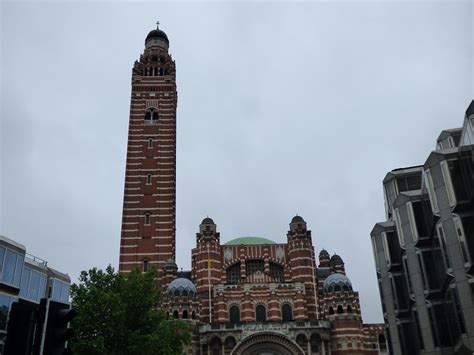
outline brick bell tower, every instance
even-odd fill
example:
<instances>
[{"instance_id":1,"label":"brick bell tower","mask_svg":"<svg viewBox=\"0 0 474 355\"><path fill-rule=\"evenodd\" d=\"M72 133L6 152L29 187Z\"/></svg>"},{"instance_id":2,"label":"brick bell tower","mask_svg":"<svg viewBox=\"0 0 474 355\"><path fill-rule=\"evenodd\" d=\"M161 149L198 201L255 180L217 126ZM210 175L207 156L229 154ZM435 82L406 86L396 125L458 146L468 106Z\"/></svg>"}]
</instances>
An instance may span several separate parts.
<instances>
[{"instance_id":1,"label":"brick bell tower","mask_svg":"<svg viewBox=\"0 0 474 355\"><path fill-rule=\"evenodd\" d=\"M139 60L135 62L132 71L132 85L125 181L119 268L120 272L127 272L136 267L145 271L153 266L159 270L159 279L161 279L163 265L170 259L175 260L175 217L176 185L176 117L177 99L175 63L168 52L169 42L167 35L158 28L151 31L145 39L145 49Z\"/></svg>"}]
</instances>

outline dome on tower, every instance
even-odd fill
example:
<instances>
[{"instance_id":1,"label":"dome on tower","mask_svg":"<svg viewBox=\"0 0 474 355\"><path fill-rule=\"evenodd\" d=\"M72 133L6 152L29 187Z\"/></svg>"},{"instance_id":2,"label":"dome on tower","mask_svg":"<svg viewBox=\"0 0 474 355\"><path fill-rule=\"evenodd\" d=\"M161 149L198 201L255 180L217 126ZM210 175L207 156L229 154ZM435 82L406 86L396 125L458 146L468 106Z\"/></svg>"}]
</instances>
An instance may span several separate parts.
<instances>
[{"instance_id":1,"label":"dome on tower","mask_svg":"<svg viewBox=\"0 0 474 355\"><path fill-rule=\"evenodd\" d=\"M157 29L150 31L145 40L145 44L148 40L153 39L159 39L163 40L169 44L169 41L167 36L165 32L157 28Z\"/></svg>"},{"instance_id":2,"label":"dome on tower","mask_svg":"<svg viewBox=\"0 0 474 355\"><path fill-rule=\"evenodd\" d=\"M352 286L351 282L348 277L340 273L333 273L327 277L324 282L324 291L326 292L345 291L352 290Z\"/></svg>"},{"instance_id":3,"label":"dome on tower","mask_svg":"<svg viewBox=\"0 0 474 355\"><path fill-rule=\"evenodd\" d=\"M323 249L322 249L319 254L319 258L322 259L320 258L325 258L329 259L330 256L327 250Z\"/></svg>"},{"instance_id":4,"label":"dome on tower","mask_svg":"<svg viewBox=\"0 0 474 355\"><path fill-rule=\"evenodd\" d=\"M304 218L298 215L297 215L293 217L291 221L291 223L305 223L304 219L302 219Z\"/></svg>"},{"instance_id":5,"label":"dome on tower","mask_svg":"<svg viewBox=\"0 0 474 355\"><path fill-rule=\"evenodd\" d=\"M166 292L169 296L189 296L193 297L197 294L197 290L196 287L192 281L186 278L178 278L174 280L169 284L169 285Z\"/></svg>"},{"instance_id":6,"label":"dome on tower","mask_svg":"<svg viewBox=\"0 0 474 355\"><path fill-rule=\"evenodd\" d=\"M212 218L207 217L203 219L201 223L202 224L215 224Z\"/></svg>"},{"instance_id":7,"label":"dome on tower","mask_svg":"<svg viewBox=\"0 0 474 355\"><path fill-rule=\"evenodd\" d=\"M330 258L330 264L333 265L342 265L344 264L342 259L339 255L335 254Z\"/></svg>"}]
</instances>

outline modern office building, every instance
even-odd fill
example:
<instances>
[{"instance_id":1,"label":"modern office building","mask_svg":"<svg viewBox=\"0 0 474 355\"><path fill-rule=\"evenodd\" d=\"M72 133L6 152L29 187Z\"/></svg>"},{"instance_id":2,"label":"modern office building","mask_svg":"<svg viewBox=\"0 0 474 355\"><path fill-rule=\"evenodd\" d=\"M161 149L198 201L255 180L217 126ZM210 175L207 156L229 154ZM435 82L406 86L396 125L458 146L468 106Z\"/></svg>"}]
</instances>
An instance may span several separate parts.
<instances>
[{"instance_id":1,"label":"modern office building","mask_svg":"<svg viewBox=\"0 0 474 355\"><path fill-rule=\"evenodd\" d=\"M388 173L383 181L386 215L386 221L375 225L371 234L380 292L389 346L392 354L471 354L474 350L474 160L473 152L474 142L474 100L466 110L463 128L443 130L437 140L436 149L430 153L423 165L397 169Z\"/></svg>"},{"instance_id":2,"label":"modern office building","mask_svg":"<svg viewBox=\"0 0 474 355\"><path fill-rule=\"evenodd\" d=\"M383 324L363 324L358 293L347 276L342 258L335 254L331 257L327 251L321 249L318 259L314 242L305 220L300 216L292 217L283 244L259 237L227 238L223 243L215 222L210 218L203 219L196 232L196 242L192 251L191 270L179 272L175 262L176 252L175 222L176 178L176 116L177 100L175 63L168 52L169 42L167 35L158 28L149 33L145 40L144 52L133 66L132 75L131 102L120 252L120 271L124 274L137 267L144 271L151 267L157 267L163 294L162 308L169 316L189 321L194 327L192 342L185 352L190 355L217 355L264 354L268 355L387 354Z\"/></svg>"},{"instance_id":3,"label":"modern office building","mask_svg":"<svg viewBox=\"0 0 474 355\"><path fill-rule=\"evenodd\" d=\"M4 236L0 236L0 354L2 354L7 336L7 326L9 319L10 310L13 303L21 300L28 303L39 305L41 299L44 298L63 303L69 303L69 294L70 280L69 276L47 266L47 262L27 253L25 246Z\"/></svg>"}]
</instances>

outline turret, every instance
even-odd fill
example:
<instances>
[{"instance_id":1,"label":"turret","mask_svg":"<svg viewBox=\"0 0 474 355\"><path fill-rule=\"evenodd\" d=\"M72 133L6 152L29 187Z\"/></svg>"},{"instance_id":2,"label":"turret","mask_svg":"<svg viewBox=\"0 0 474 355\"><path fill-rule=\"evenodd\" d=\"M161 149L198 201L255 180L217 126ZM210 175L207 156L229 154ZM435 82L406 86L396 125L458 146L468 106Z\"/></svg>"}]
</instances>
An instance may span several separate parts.
<instances>
[{"instance_id":1,"label":"turret","mask_svg":"<svg viewBox=\"0 0 474 355\"><path fill-rule=\"evenodd\" d=\"M330 257L329 253L324 249L322 249L319 254L319 267L329 267Z\"/></svg>"},{"instance_id":2,"label":"turret","mask_svg":"<svg viewBox=\"0 0 474 355\"><path fill-rule=\"evenodd\" d=\"M307 230L307 225L303 217L296 215L292 219L289 225L290 229L287 234L288 244L288 256L291 272L291 276L294 281L305 283L305 295L301 295L301 302L305 302L308 310L301 319L312 318L314 319L318 317L316 305L317 301L315 282L316 282L316 262L314 253L314 249L312 244L311 231ZM297 319L296 314L294 319Z\"/></svg>"},{"instance_id":3,"label":"turret","mask_svg":"<svg viewBox=\"0 0 474 355\"><path fill-rule=\"evenodd\" d=\"M331 269L332 272L336 273L340 273L344 275L345 275L345 270L344 263L342 259L339 255L335 254L334 254L329 261L329 265Z\"/></svg>"},{"instance_id":4,"label":"turret","mask_svg":"<svg viewBox=\"0 0 474 355\"><path fill-rule=\"evenodd\" d=\"M222 270L222 259L220 241L220 235L217 231L216 225L210 217L204 218L199 226L199 231L196 235L196 247L192 251L192 261L193 279L201 281L197 285L197 291L200 296L201 304L200 321L204 323L210 322L215 318L217 310L213 308L212 300L215 295L213 293L213 286L220 283ZM209 306L211 309L211 318L209 315Z\"/></svg>"}]
</instances>

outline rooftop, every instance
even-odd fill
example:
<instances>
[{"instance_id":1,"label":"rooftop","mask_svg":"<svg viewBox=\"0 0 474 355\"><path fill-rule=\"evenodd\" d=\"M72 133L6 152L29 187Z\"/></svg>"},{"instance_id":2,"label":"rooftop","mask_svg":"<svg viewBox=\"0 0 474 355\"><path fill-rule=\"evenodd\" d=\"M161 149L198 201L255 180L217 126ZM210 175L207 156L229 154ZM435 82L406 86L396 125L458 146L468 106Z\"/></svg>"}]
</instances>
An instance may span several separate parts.
<instances>
[{"instance_id":1,"label":"rooftop","mask_svg":"<svg viewBox=\"0 0 474 355\"><path fill-rule=\"evenodd\" d=\"M239 237L231 240L225 243L224 245L255 245L274 244L278 244L273 241L262 237L252 236L248 236L246 237Z\"/></svg>"}]
</instances>

